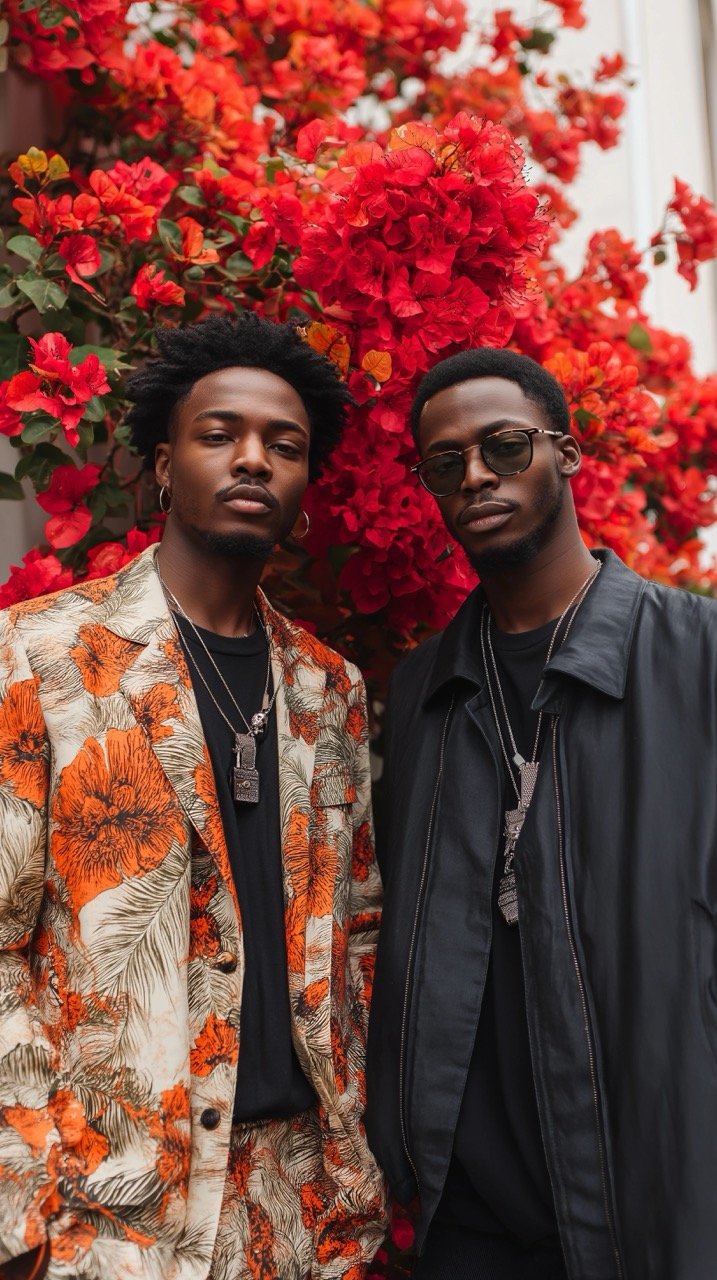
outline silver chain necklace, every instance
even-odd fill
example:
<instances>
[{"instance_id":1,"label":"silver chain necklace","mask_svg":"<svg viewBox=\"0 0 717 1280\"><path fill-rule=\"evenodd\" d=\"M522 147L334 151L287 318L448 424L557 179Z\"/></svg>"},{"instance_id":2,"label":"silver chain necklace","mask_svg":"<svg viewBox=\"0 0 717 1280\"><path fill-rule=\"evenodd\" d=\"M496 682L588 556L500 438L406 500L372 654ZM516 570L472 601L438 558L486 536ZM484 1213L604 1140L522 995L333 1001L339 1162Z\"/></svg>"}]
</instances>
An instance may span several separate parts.
<instances>
[{"instance_id":1,"label":"silver chain necklace","mask_svg":"<svg viewBox=\"0 0 717 1280\"><path fill-rule=\"evenodd\" d=\"M233 788L235 802L256 804L259 799L260 776L256 764L256 741L263 735L278 692L278 685L270 699L269 690L271 675L271 650L267 633L256 605L254 607L257 618L267 642L268 652L267 669L261 709L248 720L236 700L196 625L165 582L157 568L159 580L170 607L189 624L245 727L245 732L238 731L214 695L206 678L189 646L184 641L181 631L177 626L177 631L185 651L214 706L234 736L236 761L233 770Z\"/></svg>"},{"instance_id":2,"label":"silver chain necklace","mask_svg":"<svg viewBox=\"0 0 717 1280\"><path fill-rule=\"evenodd\" d=\"M526 761L518 750L506 706L491 638L492 619L487 602L483 606L481 621L481 647L486 678L495 725L507 771L516 794L517 807L504 813L504 829L503 872L499 885L498 906L507 924L514 925L518 923L517 891L514 868L515 849L534 793L539 767L538 754L543 717L543 709L539 712L531 761ZM553 630L544 666L550 662L561 626L570 613L561 644L566 640L578 611L602 567L600 562L576 592L558 619ZM513 755L509 757L503 734L493 689L493 680L497 689ZM515 780L514 767L518 770L519 784ZM490 668L486 655L490 656Z\"/></svg>"}]
</instances>

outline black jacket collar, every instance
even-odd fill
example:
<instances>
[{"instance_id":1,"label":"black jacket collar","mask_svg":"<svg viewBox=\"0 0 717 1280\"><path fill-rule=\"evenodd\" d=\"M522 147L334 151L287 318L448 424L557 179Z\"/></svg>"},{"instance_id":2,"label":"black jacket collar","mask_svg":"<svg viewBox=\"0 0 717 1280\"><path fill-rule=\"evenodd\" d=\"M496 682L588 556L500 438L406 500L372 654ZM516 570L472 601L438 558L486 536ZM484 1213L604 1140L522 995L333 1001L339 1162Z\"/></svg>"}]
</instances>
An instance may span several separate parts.
<instances>
[{"instance_id":1,"label":"black jacket collar","mask_svg":"<svg viewBox=\"0 0 717 1280\"><path fill-rule=\"evenodd\" d=\"M601 572L585 599L566 640L546 668L546 676L567 676L583 682L608 695L619 699L624 696L631 645L641 600L648 582L631 570L609 549L591 553L602 562ZM472 592L441 636L427 685L424 701L429 701L440 688L454 680L466 680L479 689L485 684L480 642L480 627L484 596L479 586ZM533 709L550 709L555 700L556 686L553 680L547 679L541 684Z\"/></svg>"}]
</instances>

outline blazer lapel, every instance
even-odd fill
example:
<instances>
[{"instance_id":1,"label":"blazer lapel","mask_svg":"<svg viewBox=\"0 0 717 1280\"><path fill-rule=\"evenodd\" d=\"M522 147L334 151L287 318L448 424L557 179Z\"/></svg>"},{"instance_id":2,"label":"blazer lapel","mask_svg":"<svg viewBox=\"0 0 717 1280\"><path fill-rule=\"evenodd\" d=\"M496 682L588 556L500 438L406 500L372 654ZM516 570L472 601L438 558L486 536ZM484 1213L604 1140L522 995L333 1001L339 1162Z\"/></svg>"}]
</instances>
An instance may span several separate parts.
<instances>
[{"instance_id":1,"label":"blazer lapel","mask_svg":"<svg viewBox=\"0 0 717 1280\"><path fill-rule=\"evenodd\" d=\"M327 672L306 653L306 634L272 609L263 593L259 592L257 605L271 645L273 681L277 693L275 707L277 722L281 840L289 988L295 1037L300 1058L305 1050L304 1021L295 1015L306 988L314 979L311 969L311 947L307 946L309 838L316 745L320 730ZM320 976L326 977L324 962Z\"/></svg>"}]
</instances>

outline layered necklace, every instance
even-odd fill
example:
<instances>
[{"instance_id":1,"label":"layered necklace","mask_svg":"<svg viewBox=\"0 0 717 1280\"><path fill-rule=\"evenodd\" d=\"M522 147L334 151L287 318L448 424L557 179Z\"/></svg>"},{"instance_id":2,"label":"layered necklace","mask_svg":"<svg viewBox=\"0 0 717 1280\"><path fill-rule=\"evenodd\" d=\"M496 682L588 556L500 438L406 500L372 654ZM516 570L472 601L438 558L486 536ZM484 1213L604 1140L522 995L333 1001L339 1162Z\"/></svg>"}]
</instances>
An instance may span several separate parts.
<instances>
[{"instance_id":1,"label":"layered necklace","mask_svg":"<svg viewBox=\"0 0 717 1280\"><path fill-rule=\"evenodd\" d=\"M243 731L234 724L216 698L189 644L183 643L184 649L215 708L234 736L235 763L233 770L233 799L239 803L257 804L260 796L260 778L256 763L256 752L257 740L263 736L278 692L278 685L270 698L269 691L271 680L271 650L267 632L255 604L254 609L258 623L266 638L268 653L266 674L261 708L248 719L237 702L203 638L199 629L164 581L158 568L158 576L170 608L188 623L228 696L244 727ZM181 630L177 628L179 636L183 640Z\"/></svg>"},{"instance_id":2,"label":"layered necklace","mask_svg":"<svg viewBox=\"0 0 717 1280\"><path fill-rule=\"evenodd\" d=\"M532 756L528 762L519 752L508 714L491 637L493 622L487 602L483 606L481 621L481 645L484 667L493 715L502 753L510 780L516 795L517 805L504 813L504 826L503 873L499 882L498 905L504 920L510 925L518 924L518 910L514 860L516 847L533 795L538 776L543 710L539 711ZM556 622L550 641L545 662L546 667L556 648L566 640L580 607L602 567L599 561L595 568L581 585ZM496 692L507 731L511 752L510 756L503 732L496 699Z\"/></svg>"}]
</instances>

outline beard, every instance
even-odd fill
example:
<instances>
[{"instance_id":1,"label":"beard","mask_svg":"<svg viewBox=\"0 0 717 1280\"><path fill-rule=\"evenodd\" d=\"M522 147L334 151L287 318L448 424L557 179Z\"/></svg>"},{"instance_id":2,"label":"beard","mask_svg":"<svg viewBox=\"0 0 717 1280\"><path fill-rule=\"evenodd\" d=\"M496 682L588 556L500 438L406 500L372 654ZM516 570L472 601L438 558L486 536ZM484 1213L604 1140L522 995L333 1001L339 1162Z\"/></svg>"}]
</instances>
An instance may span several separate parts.
<instances>
[{"instance_id":1,"label":"beard","mask_svg":"<svg viewBox=\"0 0 717 1280\"><path fill-rule=\"evenodd\" d=\"M274 540L246 533L223 533L209 532L196 529L194 534L198 535L205 549L213 555L227 559L249 559L265 564L271 556L275 545Z\"/></svg>"},{"instance_id":2,"label":"beard","mask_svg":"<svg viewBox=\"0 0 717 1280\"><path fill-rule=\"evenodd\" d=\"M481 579L489 577L524 566L530 562L543 547L561 512L564 501L564 486L560 482L556 490L550 489L543 492L537 505L542 514L539 524L528 533L503 546L487 549L483 552L467 553L470 563Z\"/></svg>"}]
</instances>

